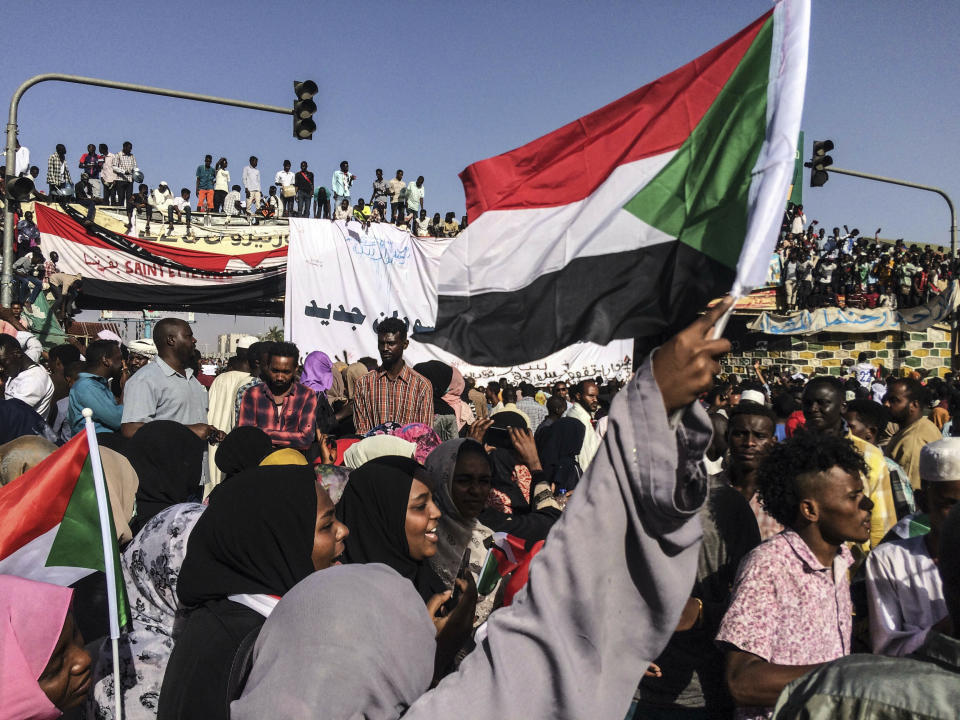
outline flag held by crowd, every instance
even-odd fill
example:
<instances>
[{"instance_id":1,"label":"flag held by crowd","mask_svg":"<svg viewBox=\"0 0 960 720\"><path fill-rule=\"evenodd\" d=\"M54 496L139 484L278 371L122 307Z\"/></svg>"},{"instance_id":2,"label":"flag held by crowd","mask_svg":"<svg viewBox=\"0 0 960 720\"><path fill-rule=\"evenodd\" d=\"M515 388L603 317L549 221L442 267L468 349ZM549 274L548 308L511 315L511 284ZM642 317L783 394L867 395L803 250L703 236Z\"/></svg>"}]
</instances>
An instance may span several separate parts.
<instances>
[{"instance_id":1,"label":"flag held by crowd","mask_svg":"<svg viewBox=\"0 0 960 720\"><path fill-rule=\"evenodd\" d=\"M471 165L461 172L470 224L440 260L436 331L417 336L476 364L522 363L537 359L579 340L605 344L614 339L654 335L682 327L706 301L732 289L737 295L763 283L791 179L803 103L809 29L809 0L780 0L774 9L696 60L606 106L515 150Z\"/></svg>"},{"instance_id":2,"label":"flag held by crowd","mask_svg":"<svg viewBox=\"0 0 960 720\"><path fill-rule=\"evenodd\" d=\"M503 606L509 606L517 592L526 585L529 575L529 567L533 558L543 546L543 540L535 541L528 541L504 532L497 532L491 538L492 544L477 583L479 593L485 595L493 591L500 579L509 576L504 589Z\"/></svg>"},{"instance_id":3,"label":"flag held by crowd","mask_svg":"<svg viewBox=\"0 0 960 720\"><path fill-rule=\"evenodd\" d=\"M54 453L12 482L0 489L0 517L5 518L0 530L0 574L17 576L58 585L67 586L97 571L105 571L101 523L90 451L86 434L81 432ZM124 585L120 568L118 550L113 547L114 566L112 574L118 590L118 621L121 627L126 624L128 614L123 592ZM108 511L111 539L116 537L111 515Z\"/></svg>"}]
</instances>

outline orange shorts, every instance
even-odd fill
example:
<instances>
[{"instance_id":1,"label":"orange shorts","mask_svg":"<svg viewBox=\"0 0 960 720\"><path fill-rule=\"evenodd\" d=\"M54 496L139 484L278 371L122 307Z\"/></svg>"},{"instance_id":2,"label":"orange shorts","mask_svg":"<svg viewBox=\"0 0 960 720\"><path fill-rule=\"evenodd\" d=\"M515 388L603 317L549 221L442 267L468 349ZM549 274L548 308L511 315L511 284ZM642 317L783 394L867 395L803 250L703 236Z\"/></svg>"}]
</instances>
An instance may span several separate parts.
<instances>
[{"instance_id":1,"label":"orange shorts","mask_svg":"<svg viewBox=\"0 0 960 720\"><path fill-rule=\"evenodd\" d=\"M214 203L214 189L201 189L197 191L197 211L206 210L212 210Z\"/></svg>"}]
</instances>

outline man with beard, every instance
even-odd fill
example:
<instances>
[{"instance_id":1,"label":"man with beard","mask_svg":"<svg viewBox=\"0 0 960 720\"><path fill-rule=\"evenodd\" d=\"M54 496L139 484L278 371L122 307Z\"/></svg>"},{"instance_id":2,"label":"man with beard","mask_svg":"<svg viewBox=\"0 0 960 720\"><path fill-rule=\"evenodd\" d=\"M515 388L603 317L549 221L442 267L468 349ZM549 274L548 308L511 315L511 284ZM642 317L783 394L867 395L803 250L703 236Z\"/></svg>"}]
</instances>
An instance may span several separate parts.
<instances>
[{"instance_id":1,"label":"man with beard","mask_svg":"<svg viewBox=\"0 0 960 720\"><path fill-rule=\"evenodd\" d=\"M942 433L935 424L924 416L926 405L923 387L919 381L911 378L901 378L891 383L882 403L888 408L892 420L899 424L899 429L891 438L886 447L887 454L897 462L907 473L914 491L920 487L919 461L922 448L927 444L938 440L942 437Z\"/></svg>"},{"instance_id":2,"label":"man with beard","mask_svg":"<svg viewBox=\"0 0 960 720\"><path fill-rule=\"evenodd\" d=\"M357 433L365 434L378 425L388 422L394 422L404 425L412 423L423 423L432 427L434 415L432 386L428 380L411 369L403 360L403 351L408 347L407 326L401 319L387 318L380 323L377 330L381 365L358 379L355 386L355 408L354 417Z\"/></svg>"},{"instance_id":3,"label":"man with beard","mask_svg":"<svg viewBox=\"0 0 960 720\"><path fill-rule=\"evenodd\" d=\"M898 521L888 467L879 448L852 434L842 416L846 409L844 386L838 378L829 376L817 376L808 383L804 390L802 398L802 408L805 419L804 431L819 436L843 437L851 441L866 463L867 472L864 478L864 492L873 504L869 542L862 545L861 549L867 551L880 543L886 533Z\"/></svg>"},{"instance_id":4,"label":"man with beard","mask_svg":"<svg viewBox=\"0 0 960 720\"><path fill-rule=\"evenodd\" d=\"M259 426L271 439L275 449L290 448L304 452L309 448L316 435L316 420L317 398L315 392L296 380L299 352L294 344L286 342L274 343L269 353L264 382L250 388L242 398L237 426Z\"/></svg>"},{"instance_id":5,"label":"man with beard","mask_svg":"<svg viewBox=\"0 0 960 720\"><path fill-rule=\"evenodd\" d=\"M581 468L585 472L600 446L600 439L593 427L593 417L599 407L599 389L596 383L590 379L576 384L571 391L571 395L574 402L565 414L565 417L571 417L582 423L585 427L584 439L577 460Z\"/></svg>"},{"instance_id":6,"label":"man with beard","mask_svg":"<svg viewBox=\"0 0 960 720\"><path fill-rule=\"evenodd\" d=\"M157 347L157 356L129 379L125 386L121 433L126 437L132 437L141 426L153 420L171 420L187 426L203 440L222 440L224 433L206 422L208 406L207 392L197 379L191 366L196 341L188 323L180 319L164 318L156 324L152 335Z\"/></svg>"},{"instance_id":7,"label":"man with beard","mask_svg":"<svg viewBox=\"0 0 960 720\"><path fill-rule=\"evenodd\" d=\"M92 417L97 432L116 432L120 430L123 411L123 404L117 404L112 388L112 384L119 384L123 370L123 360L120 346L112 340L95 340L86 348L86 369L79 373L69 393L69 422L73 435L81 432L86 424L82 413L83 409L89 407L94 412Z\"/></svg>"},{"instance_id":8,"label":"man with beard","mask_svg":"<svg viewBox=\"0 0 960 720\"><path fill-rule=\"evenodd\" d=\"M765 540L781 532L784 527L763 508L757 492L757 471L764 455L776 442L775 433L776 423L771 410L755 402L742 402L730 409L726 439L729 455L722 471L710 478L712 483L730 485L746 499L756 519L761 539Z\"/></svg>"}]
</instances>

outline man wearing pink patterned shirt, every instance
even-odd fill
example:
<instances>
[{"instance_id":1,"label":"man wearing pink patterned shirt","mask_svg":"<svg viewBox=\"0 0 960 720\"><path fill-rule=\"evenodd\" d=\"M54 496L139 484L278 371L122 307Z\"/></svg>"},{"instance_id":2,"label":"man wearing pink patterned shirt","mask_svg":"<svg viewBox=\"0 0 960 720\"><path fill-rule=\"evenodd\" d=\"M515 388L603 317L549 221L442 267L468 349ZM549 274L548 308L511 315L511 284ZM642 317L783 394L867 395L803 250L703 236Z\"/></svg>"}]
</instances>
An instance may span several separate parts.
<instances>
[{"instance_id":1,"label":"man wearing pink patterned shirt","mask_svg":"<svg viewBox=\"0 0 960 720\"><path fill-rule=\"evenodd\" d=\"M744 559L734 586L733 597L716 639L726 654L726 682L737 706L736 717L742 720L770 717L780 691L790 682L825 663L849 654L852 630L852 606L847 571L853 558L845 543L869 540L872 502L864 493L862 475L867 470L862 456L847 439L830 435L802 433L770 449L758 472L758 493L767 512L786 527L784 531L761 544Z\"/></svg>"}]
</instances>

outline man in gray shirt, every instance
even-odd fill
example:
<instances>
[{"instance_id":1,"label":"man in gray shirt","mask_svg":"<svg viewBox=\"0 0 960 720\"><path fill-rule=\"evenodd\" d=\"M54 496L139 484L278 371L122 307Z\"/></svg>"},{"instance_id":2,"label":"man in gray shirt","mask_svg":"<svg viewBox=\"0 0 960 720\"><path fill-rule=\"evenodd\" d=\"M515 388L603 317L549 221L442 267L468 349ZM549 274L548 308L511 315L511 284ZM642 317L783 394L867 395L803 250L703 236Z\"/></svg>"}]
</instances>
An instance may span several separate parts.
<instances>
[{"instance_id":1,"label":"man in gray shirt","mask_svg":"<svg viewBox=\"0 0 960 720\"><path fill-rule=\"evenodd\" d=\"M189 324L179 319L165 318L156 324L153 335L158 351L157 357L137 372L125 385L121 433L126 437L132 437L141 426L153 420L172 420L187 426L203 440L222 440L225 433L206 423L208 404L207 392L194 375L193 369L188 366L193 354L196 342Z\"/></svg>"}]
</instances>

